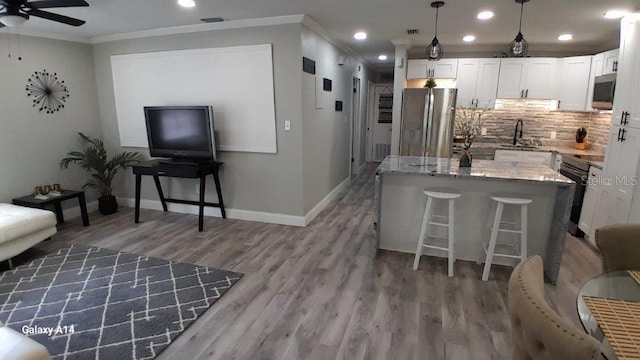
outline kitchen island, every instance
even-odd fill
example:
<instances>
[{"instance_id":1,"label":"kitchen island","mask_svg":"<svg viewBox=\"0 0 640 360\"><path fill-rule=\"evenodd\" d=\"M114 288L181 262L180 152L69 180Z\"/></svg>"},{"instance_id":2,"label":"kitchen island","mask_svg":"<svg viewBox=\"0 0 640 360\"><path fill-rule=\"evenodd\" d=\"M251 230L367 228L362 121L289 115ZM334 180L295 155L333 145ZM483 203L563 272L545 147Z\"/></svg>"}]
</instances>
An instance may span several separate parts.
<instances>
[{"instance_id":1,"label":"kitchen island","mask_svg":"<svg viewBox=\"0 0 640 360\"><path fill-rule=\"evenodd\" d=\"M544 260L545 275L552 283L556 283L563 253L575 183L544 165L513 162L498 162L487 160L474 160L472 168L459 168L458 159L414 157L391 155L382 162L376 172L375 204L376 208L375 221L378 249L415 253L426 200L423 190L427 188L444 189L457 192L462 195L456 202L455 226L454 231L456 260L484 261L483 243L488 241L493 216L491 194L498 194L530 199L534 202L529 205L528 228L529 245L528 255L540 255ZM519 222L518 211L505 210L503 221ZM434 214L443 214L446 210L446 202L437 202ZM513 259L494 258L494 264L513 265ZM423 255L445 256L435 250L424 249Z\"/></svg>"}]
</instances>

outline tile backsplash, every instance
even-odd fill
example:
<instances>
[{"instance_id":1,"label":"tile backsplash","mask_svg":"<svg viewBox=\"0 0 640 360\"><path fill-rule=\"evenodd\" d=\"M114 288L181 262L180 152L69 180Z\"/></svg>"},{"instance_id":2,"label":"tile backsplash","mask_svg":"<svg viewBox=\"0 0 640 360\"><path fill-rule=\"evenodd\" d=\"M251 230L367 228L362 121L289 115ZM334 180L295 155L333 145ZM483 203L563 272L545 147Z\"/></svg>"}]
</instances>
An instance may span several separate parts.
<instances>
[{"instance_id":1,"label":"tile backsplash","mask_svg":"<svg viewBox=\"0 0 640 360\"><path fill-rule=\"evenodd\" d=\"M557 107L557 101L549 100L540 100L498 99L494 109L489 109L483 114L484 126L487 130L487 134L478 138L477 142L508 143L513 139L517 120L522 119L524 124L523 131L523 138L538 140L545 145L573 147L575 142L575 133L578 128L584 127L588 130L587 140L590 148L596 150L605 150L608 138L609 128L611 121L611 112L577 112L548 110ZM551 134L555 130L557 139L551 139Z\"/></svg>"}]
</instances>

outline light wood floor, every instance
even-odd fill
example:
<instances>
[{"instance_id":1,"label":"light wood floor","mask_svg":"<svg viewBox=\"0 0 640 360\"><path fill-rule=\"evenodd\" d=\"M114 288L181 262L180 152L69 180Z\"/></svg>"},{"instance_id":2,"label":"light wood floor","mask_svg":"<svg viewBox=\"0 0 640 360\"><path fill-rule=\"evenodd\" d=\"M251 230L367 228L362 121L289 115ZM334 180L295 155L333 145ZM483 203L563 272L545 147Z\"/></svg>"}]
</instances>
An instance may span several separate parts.
<instances>
[{"instance_id":1,"label":"light wood floor","mask_svg":"<svg viewBox=\"0 0 640 360\"><path fill-rule=\"evenodd\" d=\"M79 218L68 221L53 238L20 256L17 262L24 262L49 251L76 243L102 247L236 271L246 274L229 292L170 345L158 359L510 359L511 344L510 329L506 307L507 282L512 268L493 266L489 282L480 281L482 267L473 263L460 261L456 263L454 279L446 277L446 259L423 257L419 271L412 271L412 255L381 251L376 257L374 249L374 232L372 228L374 163L362 174L306 228L214 218L205 218L205 232L197 233L197 216L142 210L140 224L134 225L132 208L121 208L117 214L106 217L96 213L90 215L91 227L83 228ZM558 287L547 284L547 294L550 302L566 319L579 326L575 308L576 293L584 282L601 271L598 255L584 242L568 236Z\"/></svg>"}]
</instances>

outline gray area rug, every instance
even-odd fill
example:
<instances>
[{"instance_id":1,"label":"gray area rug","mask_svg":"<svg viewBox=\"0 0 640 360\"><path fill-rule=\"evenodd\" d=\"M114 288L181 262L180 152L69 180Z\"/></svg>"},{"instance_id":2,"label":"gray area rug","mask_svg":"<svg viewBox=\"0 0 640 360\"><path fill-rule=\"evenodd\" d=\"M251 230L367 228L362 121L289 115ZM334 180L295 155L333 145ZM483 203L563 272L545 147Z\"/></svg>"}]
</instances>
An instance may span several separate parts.
<instances>
[{"instance_id":1,"label":"gray area rug","mask_svg":"<svg viewBox=\"0 0 640 360\"><path fill-rule=\"evenodd\" d=\"M45 346L55 360L96 359L153 359L241 278L243 274L199 266L175 262L105 249L80 246L75 245L0 274L0 322L22 333L27 332L29 337Z\"/></svg>"}]
</instances>

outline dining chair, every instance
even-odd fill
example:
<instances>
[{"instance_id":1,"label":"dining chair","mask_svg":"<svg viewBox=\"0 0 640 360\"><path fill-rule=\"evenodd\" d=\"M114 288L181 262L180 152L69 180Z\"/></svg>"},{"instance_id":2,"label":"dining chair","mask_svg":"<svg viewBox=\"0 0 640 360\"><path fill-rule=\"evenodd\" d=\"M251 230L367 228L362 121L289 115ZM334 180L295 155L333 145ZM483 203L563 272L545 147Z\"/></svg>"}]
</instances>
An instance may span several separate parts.
<instances>
[{"instance_id":1,"label":"dining chair","mask_svg":"<svg viewBox=\"0 0 640 360\"><path fill-rule=\"evenodd\" d=\"M604 272L611 272L615 271L636 269L640 270L640 224L614 224L595 229L595 238L596 244L602 256Z\"/></svg>"},{"instance_id":2,"label":"dining chair","mask_svg":"<svg viewBox=\"0 0 640 360\"><path fill-rule=\"evenodd\" d=\"M508 309L512 327L513 347L513 360L579 360L600 359L601 354L600 343L583 331L564 321L545 301L542 260L540 256L532 256L517 265L510 278L508 289Z\"/></svg>"}]
</instances>

